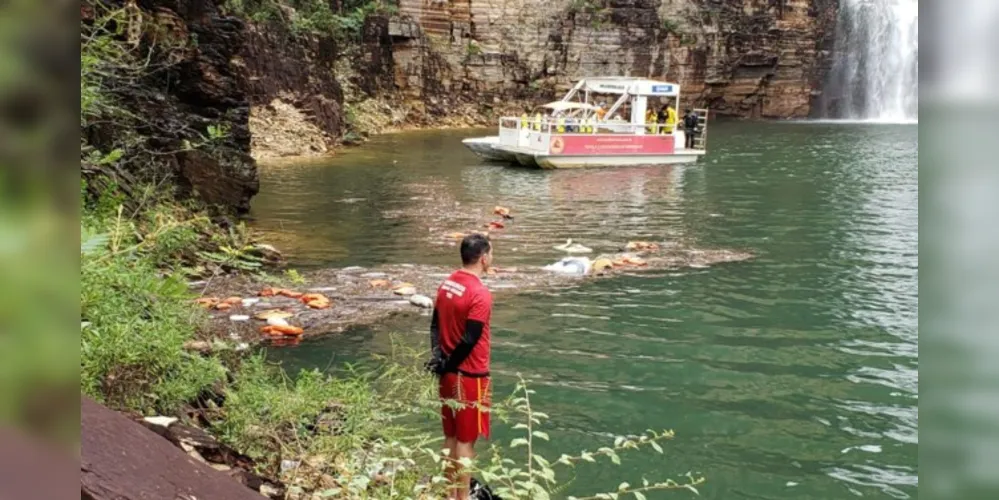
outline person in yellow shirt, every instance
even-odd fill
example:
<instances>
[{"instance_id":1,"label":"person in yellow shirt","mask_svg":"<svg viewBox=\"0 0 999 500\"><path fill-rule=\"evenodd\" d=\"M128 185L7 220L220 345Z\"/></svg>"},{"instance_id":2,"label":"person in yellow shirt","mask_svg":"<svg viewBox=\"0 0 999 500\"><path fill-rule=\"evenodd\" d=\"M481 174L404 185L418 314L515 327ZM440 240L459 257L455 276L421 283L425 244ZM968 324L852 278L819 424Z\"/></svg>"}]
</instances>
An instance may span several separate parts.
<instances>
[{"instance_id":1,"label":"person in yellow shirt","mask_svg":"<svg viewBox=\"0 0 999 500\"><path fill-rule=\"evenodd\" d=\"M647 131L651 133L655 133L658 127L657 114L652 109L648 109L646 113L646 117Z\"/></svg>"},{"instance_id":2,"label":"person in yellow shirt","mask_svg":"<svg viewBox=\"0 0 999 500\"><path fill-rule=\"evenodd\" d=\"M665 134L671 134L675 128L677 121L677 114L675 110L671 104L667 104L666 110L667 112L666 122L666 126L663 132Z\"/></svg>"},{"instance_id":3,"label":"person in yellow shirt","mask_svg":"<svg viewBox=\"0 0 999 500\"><path fill-rule=\"evenodd\" d=\"M597 109L595 111L596 117L597 119L602 121L607 112L605 108L605 103L601 101L598 105Z\"/></svg>"}]
</instances>

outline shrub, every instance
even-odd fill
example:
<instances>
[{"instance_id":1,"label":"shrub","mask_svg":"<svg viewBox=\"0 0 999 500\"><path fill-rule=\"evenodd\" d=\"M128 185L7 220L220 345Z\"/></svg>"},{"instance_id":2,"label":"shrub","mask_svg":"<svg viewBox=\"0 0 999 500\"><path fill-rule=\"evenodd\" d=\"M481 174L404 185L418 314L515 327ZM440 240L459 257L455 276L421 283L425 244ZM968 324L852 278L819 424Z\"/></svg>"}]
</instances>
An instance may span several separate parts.
<instances>
[{"instance_id":1,"label":"shrub","mask_svg":"<svg viewBox=\"0 0 999 500\"><path fill-rule=\"evenodd\" d=\"M424 423L440 418L434 379L419 371L414 351L393 345L394 355L382 360L377 369L365 373L351 366L343 376L333 378L315 370L301 372L293 381L258 356L243 365L216 416L215 427L225 441L254 458L266 459L269 474L279 474L293 488L318 492L331 498L442 498L447 494L441 438L425 431ZM558 474L592 462L602 462L601 467L620 463L619 454L644 447L663 453L660 442L673 438L672 431L652 432L642 436L620 437L600 449L550 459L536 453L535 441L551 439L542 429L548 416L533 409L531 397L534 393L521 379L511 397L494 405L494 416L524 433L505 446L496 443L480 453L480 460L464 462L470 472L490 485L496 494L508 499L543 499L564 491L569 483ZM617 498L626 494L641 499L647 491L697 488L705 479L691 476L681 483L670 480L632 485L623 482L615 491L600 493L584 498Z\"/></svg>"},{"instance_id":2,"label":"shrub","mask_svg":"<svg viewBox=\"0 0 999 500\"><path fill-rule=\"evenodd\" d=\"M81 391L113 408L145 412L172 413L224 376L224 368L218 360L187 353L183 347L185 342L194 338L195 328L204 319L191 302L192 296L179 273L161 271L156 259L190 243L193 233L189 231L188 222L158 218L158 226L145 233L137 233L137 223L122 218L118 217L108 221L85 215L81 231Z\"/></svg>"}]
</instances>

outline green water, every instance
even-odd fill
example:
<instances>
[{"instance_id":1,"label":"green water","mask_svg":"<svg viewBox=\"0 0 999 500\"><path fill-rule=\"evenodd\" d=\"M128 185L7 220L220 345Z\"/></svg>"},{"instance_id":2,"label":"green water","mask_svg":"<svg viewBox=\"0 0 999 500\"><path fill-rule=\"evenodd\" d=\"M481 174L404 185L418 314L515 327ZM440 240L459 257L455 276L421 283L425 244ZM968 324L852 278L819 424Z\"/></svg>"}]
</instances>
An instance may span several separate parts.
<instances>
[{"instance_id":1,"label":"green water","mask_svg":"<svg viewBox=\"0 0 999 500\"><path fill-rule=\"evenodd\" d=\"M908 498L917 496L918 388L917 126L720 122L712 126L707 157L695 166L551 172L481 165L459 142L473 132L433 132L386 136L332 159L261 168L261 193L253 204L254 225L301 267L412 262L455 264L456 250L427 244L428 217L403 215L414 208L475 202L512 206L519 216L496 248L497 265L545 264L561 256L549 247L570 237L603 252L631 239L689 239L701 246L748 249L759 255L755 260L702 269L641 274L594 282L575 289L500 300L495 304L493 364L498 394L508 393L518 371L537 389L536 405L551 416L552 454L597 448L610 436L672 427L678 435L661 456L645 452L625 458L622 468L590 466L582 469L568 495L615 488L618 482L681 476L691 470L709 478L700 491L705 498ZM406 332L415 344L426 343L426 321L419 318L305 343L273 354L292 368L362 360L372 352L387 352L387 329ZM509 438L510 431L497 427L495 438ZM648 495L668 499L689 494Z\"/></svg>"}]
</instances>

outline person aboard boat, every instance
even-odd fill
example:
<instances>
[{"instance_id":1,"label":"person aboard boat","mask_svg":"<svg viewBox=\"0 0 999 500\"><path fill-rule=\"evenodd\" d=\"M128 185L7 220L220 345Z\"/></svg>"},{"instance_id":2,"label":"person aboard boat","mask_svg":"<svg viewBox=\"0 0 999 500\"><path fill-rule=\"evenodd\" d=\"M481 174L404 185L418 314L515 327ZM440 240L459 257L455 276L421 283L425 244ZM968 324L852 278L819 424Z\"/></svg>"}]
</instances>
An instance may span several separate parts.
<instances>
[{"instance_id":1,"label":"person aboard boat","mask_svg":"<svg viewBox=\"0 0 999 500\"><path fill-rule=\"evenodd\" d=\"M657 123L660 125L659 129L659 133L665 133L665 127L668 122L668 113L667 106L663 105L657 113L656 118Z\"/></svg>"},{"instance_id":2,"label":"person aboard boat","mask_svg":"<svg viewBox=\"0 0 999 500\"><path fill-rule=\"evenodd\" d=\"M603 120L607 112L607 110L604 102L600 102L598 105L597 110L596 108L595 113L597 120Z\"/></svg>"},{"instance_id":3,"label":"person aboard boat","mask_svg":"<svg viewBox=\"0 0 999 500\"><path fill-rule=\"evenodd\" d=\"M683 118L683 122L685 131L685 147L688 149L693 149L695 137L697 132L698 118L690 109L687 109Z\"/></svg>"},{"instance_id":4,"label":"person aboard boat","mask_svg":"<svg viewBox=\"0 0 999 500\"><path fill-rule=\"evenodd\" d=\"M645 122L647 126L646 128L649 133L655 133L658 127L657 113L650 109L646 111Z\"/></svg>"},{"instance_id":5,"label":"person aboard boat","mask_svg":"<svg viewBox=\"0 0 999 500\"><path fill-rule=\"evenodd\" d=\"M672 104L667 104L666 109L667 114L666 121L666 126L663 133L668 134L672 134L677 122L677 114L675 110L672 106Z\"/></svg>"}]
</instances>

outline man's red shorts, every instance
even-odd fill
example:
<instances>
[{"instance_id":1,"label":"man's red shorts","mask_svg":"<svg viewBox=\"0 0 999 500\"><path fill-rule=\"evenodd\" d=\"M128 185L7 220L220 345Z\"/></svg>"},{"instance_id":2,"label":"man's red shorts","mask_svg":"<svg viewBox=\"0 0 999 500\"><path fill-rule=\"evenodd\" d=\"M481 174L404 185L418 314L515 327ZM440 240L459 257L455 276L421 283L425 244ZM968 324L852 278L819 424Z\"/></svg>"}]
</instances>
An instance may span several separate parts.
<instances>
[{"instance_id":1,"label":"man's red shorts","mask_svg":"<svg viewBox=\"0 0 999 500\"><path fill-rule=\"evenodd\" d=\"M453 400L462 404L462 408L454 409L447 403L443 403L441 411L444 435L448 437L456 437L459 442L470 443L476 441L477 437L489 438L489 409L491 401L491 392L490 381L488 377L470 377L452 373L446 373L441 377L439 394L442 401Z\"/></svg>"}]
</instances>

